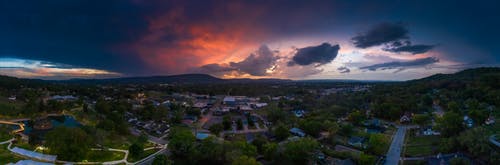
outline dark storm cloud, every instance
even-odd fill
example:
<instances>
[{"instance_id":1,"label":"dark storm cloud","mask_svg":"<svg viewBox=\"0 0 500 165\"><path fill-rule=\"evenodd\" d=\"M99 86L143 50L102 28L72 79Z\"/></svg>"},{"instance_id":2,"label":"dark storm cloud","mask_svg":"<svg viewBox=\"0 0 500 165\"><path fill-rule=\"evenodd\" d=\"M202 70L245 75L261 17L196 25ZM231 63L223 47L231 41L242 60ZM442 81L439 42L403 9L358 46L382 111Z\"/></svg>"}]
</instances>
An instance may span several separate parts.
<instances>
[{"instance_id":1,"label":"dark storm cloud","mask_svg":"<svg viewBox=\"0 0 500 165\"><path fill-rule=\"evenodd\" d=\"M289 61L288 66L299 65L308 65L312 64L321 65L329 63L335 59L337 55L340 48L340 46L338 45L332 45L328 43L324 43L322 44L317 46L313 46L297 49L297 51L290 62Z\"/></svg>"},{"instance_id":2,"label":"dark storm cloud","mask_svg":"<svg viewBox=\"0 0 500 165\"><path fill-rule=\"evenodd\" d=\"M397 53L405 52L413 54L421 54L429 51L435 47L435 45L422 45L424 44L414 45L409 44L405 45L401 45L389 47L389 46L382 49L385 51Z\"/></svg>"},{"instance_id":3,"label":"dark storm cloud","mask_svg":"<svg viewBox=\"0 0 500 165\"><path fill-rule=\"evenodd\" d=\"M373 27L365 32L360 33L352 38L352 41L355 46L359 48L366 48L374 46L377 46L397 41L409 39L408 30L402 23L382 23Z\"/></svg>"},{"instance_id":4,"label":"dark storm cloud","mask_svg":"<svg viewBox=\"0 0 500 165\"><path fill-rule=\"evenodd\" d=\"M341 73L349 73L350 71L350 69L344 66L340 67L336 69Z\"/></svg>"},{"instance_id":5,"label":"dark storm cloud","mask_svg":"<svg viewBox=\"0 0 500 165\"><path fill-rule=\"evenodd\" d=\"M426 57L428 58L423 58L407 61L396 61L384 63L376 64L368 66L362 67L359 68L362 69L373 71L379 70L395 69L399 69L401 70L409 68L415 68L422 67L439 62L439 59L434 57Z\"/></svg>"},{"instance_id":6,"label":"dark storm cloud","mask_svg":"<svg viewBox=\"0 0 500 165\"><path fill-rule=\"evenodd\" d=\"M435 45L426 45L422 44L412 45L409 35L409 31L406 26L401 23L382 23L373 27L369 30L365 32L359 34L351 39L354 45L359 48L368 48L368 47L384 45L384 48L381 48L385 51L397 53L402 53L404 52L414 54L420 54L425 53L429 51L435 47Z\"/></svg>"},{"instance_id":7,"label":"dark storm cloud","mask_svg":"<svg viewBox=\"0 0 500 165\"><path fill-rule=\"evenodd\" d=\"M267 75L266 70L272 67L275 63L278 58L279 57L275 56L275 52L271 50L265 45L264 45L260 47L258 51L252 54L246 58L242 61L238 62L232 62L231 61L230 66L237 69L238 71L242 72L247 73L254 76L263 76Z\"/></svg>"},{"instance_id":8,"label":"dark storm cloud","mask_svg":"<svg viewBox=\"0 0 500 165\"><path fill-rule=\"evenodd\" d=\"M56 0L54 1L4 1L0 2L0 38L0 56L39 60L88 67L134 72L145 68L136 57L120 52L124 49L118 45L135 39L144 32L148 25L141 15L142 11L131 3L127 1L116 0L104 1L94 1L76 0L72 1Z\"/></svg>"}]
</instances>

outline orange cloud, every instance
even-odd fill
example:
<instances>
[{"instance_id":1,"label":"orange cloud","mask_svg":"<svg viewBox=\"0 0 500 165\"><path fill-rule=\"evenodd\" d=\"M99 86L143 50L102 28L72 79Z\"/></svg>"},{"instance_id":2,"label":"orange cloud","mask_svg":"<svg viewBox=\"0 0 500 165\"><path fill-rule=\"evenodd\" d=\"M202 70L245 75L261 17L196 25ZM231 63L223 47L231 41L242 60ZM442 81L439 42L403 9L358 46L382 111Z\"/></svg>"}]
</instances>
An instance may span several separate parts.
<instances>
[{"instance_id":1,"label":"orange cloud","mask_svg":"<svg viewBox=\"0 0 500 165\"><path fill-rule=\"evenodd\" d=\"M237 3L229 3L218 8L222 9L214 9L212 15L209 19L194 20L186 15L188 14L182 6L160 15L147 18L149 24L148 33L141 38L138 42L132 44L132 49L137 52L142 60L155 69L168 74L182 73L191 68L213 63L227 63L231 61L239 61L246 57L255 47L261 44L262 40L267 35L265 30L251 24L263 14L255 7L252 13L244 10L244 6ZM240 16L234 18L230 17L232 14ZM240 17L243 13L246 17Z\"/></svg>"}]
</instances>

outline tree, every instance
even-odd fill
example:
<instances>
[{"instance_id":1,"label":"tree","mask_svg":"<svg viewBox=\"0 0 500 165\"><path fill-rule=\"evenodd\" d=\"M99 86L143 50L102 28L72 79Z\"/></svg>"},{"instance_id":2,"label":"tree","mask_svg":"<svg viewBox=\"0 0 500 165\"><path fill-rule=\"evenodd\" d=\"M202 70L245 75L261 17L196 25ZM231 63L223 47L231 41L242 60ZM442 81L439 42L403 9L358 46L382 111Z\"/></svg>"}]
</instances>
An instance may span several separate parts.
<instances>
[{"instance_id":1,"label":"tree","mask_svg":"<svg viewBox=\"0 0 500 165\"><path fill-rule=\"evenodd\" d=\"M220 132L222 132L224 130L224 126L222 124L218 123L216 124L214 124L209 127L210 132L216 135L217 136L219 136Z\"/></svg>"},{"instance_id":2,"label":"tree","mask_svg":"<svg viewBox=\"0 0 500 165\"><path fill-rule=\"evenodd\" d=\"M241 156L235 159L232 163L232 165L259 165L261 164L257 162L255 158L251 157L249 157L244 155L242 156Z\"/></svg>"},{"instance_id":3,"label":"tree","mask_svg":"<svg viewBox=\"0 0 500 165\"><path fill-rule=\"evenodd\" d=\"M376 160L376 157L362 153L363 154L360 154L358 159L357 160L357 164L366 165L375 164Z\"/></svg>"},{"instance_id":4,"label":"tree","mask_svg":"<svg viewBox=\"0 0 500 165\"><path fill-rule=\"evenodd\" d=\"M273 160L277 158L278 156L278 151L277 153L278 148L278 144L274 143L267 143L263 145L263 154L265 159L268 160Z\"/></svg>"},{"instance_id":5,"label":"tree","mask_svg":"<svg viewBox=\"0 0 500 165\"><path fill-rule=\"evenodd\" d=\"M302 138L296 141L292 141L285 144L284 149L284 156L291 162L295 164L306 164L309 159L312 158L314 151L318 149L319 147L319 143L313 139L309 138Z\"/></svg>"},{"instance_id":6,"label":"tree","mask_svg":"<svg viewBox=\"0 0 500 165\"><path fill-rule=\"evenodd\" d=\"M323 121L323 126L326 131L328 131L329 137L333 137L338 131L339 129L339 125L335 122L333 122L329 120L328 120L324 122Z\"/></svg>"},{"instance_id":7,"label":"tree","mask_svg":"<svg viewBox=\"0 0 500 165\"><path fill-rule=\"evenodd\" d=\"M466 131L462 133L458 136L457 140L461 148L465 149L474 156L478 157L483 156L487 157L492 164L498 164L500 161L500 151L499 151L490 145L490 143L488 139L491 134L490 133L486 128L482 127L477 127Z\"/></svg>"},{"instance_id":8,"label":"tree","mask_svg":"<svg viewBox=\"0 0 500 165\"><path fill-rule=\"evenodd\" d=\"M174 156L181 158L185 158L189 156L193 151L194 147L195 137L189 129L182 127L173 127L170 134L169 135L169 139L170 139L168 147Z\"/></svg>"},{"instance_id":9,"label":"tree","mask_svg":"<svg viewBox=\"0 0 500 165\"><path fill-rule=\"evenodd\" d=\"M227 116L227 115L223 117L223 121L222 123L224 127L224 130L228 130L231 129L231 125L232 125L230 116Z\"/></svg>"},{"instance_id":10,"label":"tree","mask_svg":"<svg viewBox=\"0 0 500 165\"><path fill-rule=\"evenodd\" d=\"M458 158L454 158L450 159L450 165L469 165L470 163L468 160L463 158L457 157Z\"/></svg>"},{"instance_id":11,"label":"tree","mask_svg":"<svg viewBox=\"0 0 500 165\"><path fill-rule=\"evenodd\" d=\"M484 122L488 117L488 113L486 111L477 109L470 109L468 113L469 117L471 117L472 118L474 122L479 123L477 124Z\"/></svg>"},{"instance_id":12,"label":"tree","mask_svg":"<svg viewBox=\"0 0 500 165\"><path fill-rule=\"evenodd\" d=\"M289 131L283 124L279 124L274 130L274 135L276 136L277 140L281 140L280 141L285 139L290 135Z\"/></svg>"},{"instance_id":13,"label":"tree","mask_svg":"<svg viewBox=\"0 0 500 165\"><path fill-rule=\"evenodd\" d=\"M282 110L275 108L273 108L269 110L267 116L269 121L273 122L284 121L287 119L287 113Z\"/></svg>"},{"instance_id":14,"label":"tree","mask_svg":"<svg viewBox=\"0 0 500 165\"><path fill-rule=\"evenodd\" d=\"M350 136L352 133L354 128L353 127L351 124L345 124L341 126L340 131L341 134L346 136Z\"/></svg>"},{"instance_id":15,"label":"tree","mask_svg":"<svg viewBox=\"0 0 500 165\"><path fill-rule=\"evenodd\" d=\"M459 114L458 114L454 112L446 112L443 116L443 117L438 119L438 126L440 129L443 136L448 137L456 135L463 130L462 119Z\"/></svg>"},{"instance_id":16,"label":"tree","mask_svg":"<svg viewBox=\"0 0 500 165\"><path fill-rule=\"evenodd\" d=\"M168 159L166 155L158 155L158 157L157 155L152 163L152 165L169 165L174 164L169 160Z\"/></svg>"},{"instance_id":17,"label":"tree","mask_svg":"<svg viewBox=\"0 0 500 165\"><path fill-rule=\"evenodd\" d=\"M423 126L427 124L430 120L430 116L426 114L417 114L413 116L412 121L414 123L418 125Z\"/></svg>"},{"instance_id":18,"label":"tree","mask_svg":"<svg viewBox=\"0 0 500 165\"><path fill-rule=\"evenodd\" d=\"M57 128L47 133L45 138L46 142L45 145L50 149L50 153L57 155L59 160L74 161L79 161L83 159L87 154L90 150L93 143L92 138L85 132L79 128L57 127Z\"/></svg>"},{"instance_id":19,"label":"tree","mask_svg":"<svg viewBox=\"0 0 500 165\"><path fill-rule=\"evenodd\" d=\"M144 148L142 144L134 143L129 147L129 152L130 156L136 158L140 158L143 154L144 152Z\"/></svg>"},{"instance_id":20,"label":"tree","mask_svg":"<svg viewBox=\"0 0 500 165\"><path fill-rule=\"evenodd\" d=\"M243 123L241 119L238 119L236 123L237 124L237 128L238 130L242 130L243 128Z\"/></svg>"},{"instance_id":21,"label":"tree","mask_svg":"<svg viewBox=\"0 0 500 165\"><path fill-rule=\"evenodd\" d=\"M361 122L366 119L366 115L358 110L355 111L349 114L348 119L348 120L357 125Z\"/></svg>"},{"instance_id":22,"label":"tree","mask_svg":"<svg viewBox=\"0 0 500 165\"><path fill-rule=\"evenodd\" d=\"M261 135L257 135L255 139L252 141L252 145L256 146L259 153L262 153L263 150L263 146L267 143L268 143L267 139L263 136Z\"/></svg>"},{"instance_id":23,"label":"tree","mask_svg":"<svg viewBox=\"0 0 500 165\"><path fill-rule=\"evenodd\" d=\"M301 127L305 132L306 133L315 137L317 137L321 131L323 126L319 121L313 120L307 120L301 123Z\"/></svg>"},{"instance_id":24,"label":"tree","mask_svg":"<svg viewBox=\"0 0 500 165\"><path fill-rule=\"evenodd\" d=\"M378 155L382 155L385 154L386 150L386 146L390 145L386 137L382 134L371 134L368 142L369 144L369 151Z\"/></svg>"},{"instance_id":25,"label":"tree","mask_svg":"<svg viewBox=\"0 0 500 165\"><path fill-rule=\"evenodd\" d=\"M460 113L460 107L458 103L454 101L452 101L448 103L447 106L448 110L456 113Z\"/></svg>"}]
</instances>

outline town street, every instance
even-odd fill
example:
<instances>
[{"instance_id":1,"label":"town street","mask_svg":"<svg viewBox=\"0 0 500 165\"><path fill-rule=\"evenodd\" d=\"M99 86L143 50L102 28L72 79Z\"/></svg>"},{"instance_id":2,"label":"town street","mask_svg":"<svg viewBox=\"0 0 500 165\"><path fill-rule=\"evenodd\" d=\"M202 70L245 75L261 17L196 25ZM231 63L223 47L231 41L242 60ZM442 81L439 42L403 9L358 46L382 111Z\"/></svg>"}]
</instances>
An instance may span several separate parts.
<instances>
[{"instance_id":1,"label":"town street","mask_svg":"<svg viewBox=\"0 0 500 165\"><path fill-rule=\"evenodd\" d=\"M386 157L385 165L398 165L400 158L402 147L404 145L404 141L406 129L406 126L397 126L398 129L396 133L394 134L392 142Z\"/></svg>"}]
</instances>

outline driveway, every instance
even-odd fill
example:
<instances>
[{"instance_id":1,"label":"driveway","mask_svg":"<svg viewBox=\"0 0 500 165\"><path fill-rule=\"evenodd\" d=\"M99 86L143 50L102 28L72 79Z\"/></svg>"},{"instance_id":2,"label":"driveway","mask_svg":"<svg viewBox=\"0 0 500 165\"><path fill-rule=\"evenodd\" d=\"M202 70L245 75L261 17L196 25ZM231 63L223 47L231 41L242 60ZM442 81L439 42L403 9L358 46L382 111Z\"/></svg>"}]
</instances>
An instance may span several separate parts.
<instances>
[{"instance_id":1,"label":"driveway","mask_svg":"<svg viewBox=\"0 0 500 165\"><path fill-rule=\"evenodd\" d=\"M403 145L404 145L404 140L406 131L406 127L404 126L398 126L398 129L394 135L392 140L391 145L387 154L386 157L385 165L398 165L400 158L401 153Z\"/></svg>"}]
</instances>

